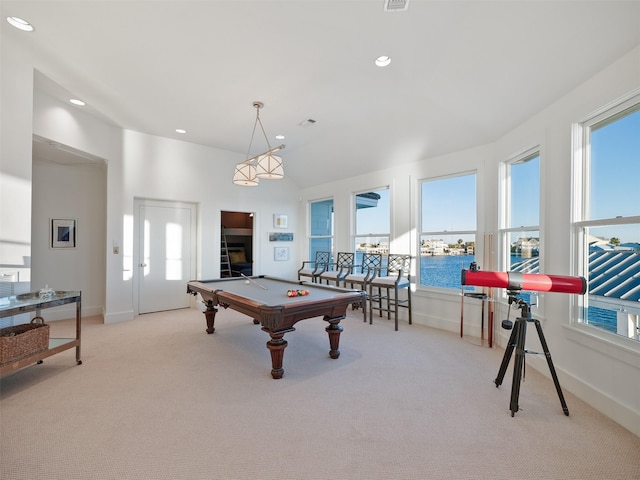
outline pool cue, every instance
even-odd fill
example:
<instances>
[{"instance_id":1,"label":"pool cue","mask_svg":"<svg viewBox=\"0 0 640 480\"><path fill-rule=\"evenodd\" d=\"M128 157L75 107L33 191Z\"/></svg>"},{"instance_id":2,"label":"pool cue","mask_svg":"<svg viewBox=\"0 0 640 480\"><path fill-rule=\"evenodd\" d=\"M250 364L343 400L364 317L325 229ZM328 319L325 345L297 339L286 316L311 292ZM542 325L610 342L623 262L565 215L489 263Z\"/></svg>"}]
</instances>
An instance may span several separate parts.
<instances>
[{"instance_id":1,"label":"pool cue","mask_svg":"<svg viewBox=\"0 0 640 480\"><path fill-rule=\"evenodd\" d=\"M494 332L493 334L494 324L494 308L493 304L494 298L494 292L492 287L489 287L488 292L489 301L488 304L489 315L488 324L488 336L489 348L492 348L493 344L493 340ZM494 237L493 233L489 233L488 249L489 263L489 268L493 270L493 237Z\"/></svg>"},{"instance_id":2,"label":"pool cue","mask_svg":"<svg viewBox=\"0 0 640 480\"><path fill-rule=\"evenodd\" d=\"M485 233L483 236L483 246L482 261L482 265L486 270L486 254L488 246L487 243L487 236ZM485 306L483 301L481 307L481 341L483 344L485 329L484 320ZM483 294L487 294L487 290L483 286L482 290Z\"/></svg>"},{"instance_id":3,"label":"pool cue","mask_svg":"<svg viewBox=\"0 0 640 480\"><path fill-rule=\"evenodd\" d=\"M240 275L249 281L255 284L261 288L265 290L268 290L268 288L251 278L247 276L242 273L240 273Z\"/></svg>"},{"instance_id":4,"label":"pool cue","mask_svg":"<svg viewBox=\"0 0 640 480\"><path fill-rule=\"evenodd\" d=\"M462 339L463 335L463 330L464 312L463 314L464 308L464 285L461 284L461 294L460 292L461 297L460 318L460 336ZM464 269L464 264L463 262L462 268Z\"/></svg>"}]
</instances>

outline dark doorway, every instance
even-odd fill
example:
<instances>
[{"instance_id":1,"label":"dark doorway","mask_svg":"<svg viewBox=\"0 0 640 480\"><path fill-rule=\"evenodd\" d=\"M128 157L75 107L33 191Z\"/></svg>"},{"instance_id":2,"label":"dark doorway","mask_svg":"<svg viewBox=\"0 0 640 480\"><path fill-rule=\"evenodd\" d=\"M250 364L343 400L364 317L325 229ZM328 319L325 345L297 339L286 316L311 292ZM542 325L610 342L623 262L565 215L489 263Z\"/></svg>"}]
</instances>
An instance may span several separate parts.
<instances>
[{"instance_id":1,"label":"dark doorway","mask_svg":"<svg viewBox=\"0 0 640 480\"><path fill-rule=\"evenodd\" d=\"M244 275L249 276L253 274L253 213L241 212L221 211L221 262L220 267L221 277L239 276Z\"/></svg>"}]
</instances>

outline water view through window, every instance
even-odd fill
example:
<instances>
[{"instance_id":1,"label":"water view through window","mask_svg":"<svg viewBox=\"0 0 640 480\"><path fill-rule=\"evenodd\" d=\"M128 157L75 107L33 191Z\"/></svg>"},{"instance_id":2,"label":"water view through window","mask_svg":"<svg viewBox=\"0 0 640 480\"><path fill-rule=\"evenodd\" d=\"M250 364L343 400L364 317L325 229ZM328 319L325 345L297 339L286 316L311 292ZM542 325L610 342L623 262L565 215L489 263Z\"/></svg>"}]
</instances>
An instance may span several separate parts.
<instances>
[{"instance_id":1,"label":"water view through window","mask_svg":"<svg viewBox=\"0 0 640 480\"><path fill-rule=\"evenodd\" d=\"M421 185L421 207L419 273L420 285L429 287L450 288L460 289L460 273L462 268L469 268L470 263L474 261L476 254L476 176L476 172L426 180Z\"/></svg>"},{"instance_id":2,"label":"water view through window","mask_svg":"<svg viewBox=\"0 0 640 480\"><path fill-rule=\"evenodd\" d=\"M635 97L587 121L579 126L582 137L582 153L574 159L582 174L581 183L575 191L580 209L574 227L578 251L582 252L581 274L588 280L588 295L580 299L584 313L579 320L584 324L629 338L639 340L640 292L640 204L637 199L637 180L640 176L640 94Z\"/></svg>"}]
</instances>

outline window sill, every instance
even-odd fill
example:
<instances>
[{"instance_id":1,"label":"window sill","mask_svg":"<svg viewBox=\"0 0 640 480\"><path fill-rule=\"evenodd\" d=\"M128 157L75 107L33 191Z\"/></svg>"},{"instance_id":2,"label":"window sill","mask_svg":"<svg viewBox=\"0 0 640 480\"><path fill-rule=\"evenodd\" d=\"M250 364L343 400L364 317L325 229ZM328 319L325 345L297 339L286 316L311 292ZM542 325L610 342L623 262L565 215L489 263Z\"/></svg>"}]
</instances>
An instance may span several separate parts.
<instances>
[{"instance_id":1,"label":"window sill","mask_svg":"<svg viewBox=\"0 0 640 480\"><path fill-rule=\"evenodd\" d=\"M640 342L631 339L627 339L611 333L600 331L588 326L582 326L562 325L566 331L568 339L603 354L636 368L640 369Z\"/></svg>"}]
</instances>

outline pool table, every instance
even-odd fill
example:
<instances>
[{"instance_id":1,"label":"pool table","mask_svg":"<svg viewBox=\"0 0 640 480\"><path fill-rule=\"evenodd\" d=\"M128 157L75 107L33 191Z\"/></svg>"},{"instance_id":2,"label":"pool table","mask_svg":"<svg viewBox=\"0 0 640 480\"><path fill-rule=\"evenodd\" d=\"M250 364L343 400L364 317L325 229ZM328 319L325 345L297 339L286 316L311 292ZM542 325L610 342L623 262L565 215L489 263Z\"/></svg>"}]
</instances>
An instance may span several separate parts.
<instances>
[{"instance_id":1,"label":"pool table","mask_svg":"<svg viewBox=\"0 0 640 480\"><path fill-rule=\"evenodd\" d=\"M329 337L330 349L329 356L336 360L339 356L339 339L343 328L339 323L345 317L347 306L354 304L358 304L365 308L365 292L304 282L290 281L274 277L260 276L226 278L213 280L189 281L187 287L187 293L195 295L200 294L206 306L205 314L208 334L214 333L215 316L218 310L216 306L233 309L252 318L255 324L261 324L264 331L271 335L267 345L271 355L272 365L271 375L275 379L281 379L284 373L283 364L284 350L288 343L283 337L287 333L295 330L294 326L298 321L321 316L329 324L326 328ZM309 290L309 295L291 297L287 296L288 290Z\"/></svg>"}]
</instances>

